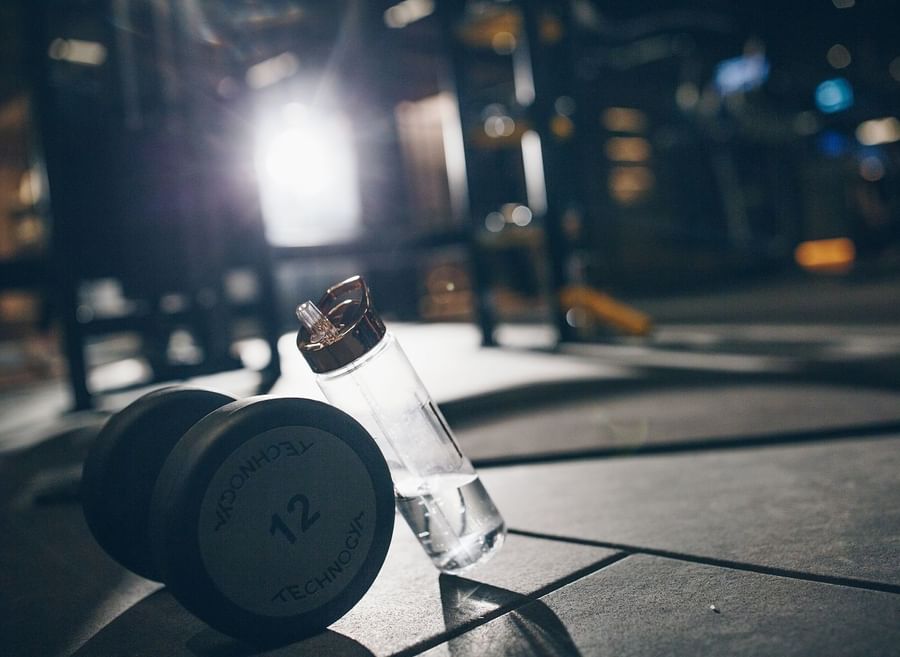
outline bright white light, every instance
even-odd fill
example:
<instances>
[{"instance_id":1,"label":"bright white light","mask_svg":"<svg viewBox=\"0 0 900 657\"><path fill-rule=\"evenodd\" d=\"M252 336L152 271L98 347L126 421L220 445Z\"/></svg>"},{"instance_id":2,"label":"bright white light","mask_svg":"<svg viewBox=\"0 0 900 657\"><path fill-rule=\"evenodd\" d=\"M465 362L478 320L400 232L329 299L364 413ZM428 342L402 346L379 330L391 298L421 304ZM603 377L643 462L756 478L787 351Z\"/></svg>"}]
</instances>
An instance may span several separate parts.
<instances>
[{"instance_id":1,"label":"bright white light","mask_svg":"<svg viewBox=\"0 0 900 657\"><path fill-rule=\"evenodd\" d=\"M338 173L340 154L331 150L325 134L309 129L291 128L280 134L267 145L264 164L266 174L274 181L280 184L294 186L298 194L305 197L312 197L318 194Z\"/></svg>"},{"instance_id":2,"label":"bright white light","mask_svg":"<svg viewBox=\"0 0 900 657\"><path fill-rule=\"evenodd\" d=\"M384 22L389 28L399 29L403 28L410 24L428 16L434 12L434 0L403 0L403 1L387 9L384 13Z\"/></svg>"},{"instance_id":3,"label":"bright white light","mask_svg":"<svg viewBox=\"0 0 900 657\"><path fill-rule=\"evenodd\" d=\"M521 227L527 226L532 221L533 215L532 211L527 206L519 205L512 210L511 217L514 224Z\"/></svg>"},{"instance_id":4,"label":"bright white light","mask_svg":"<svg viewBox=\"0 0 900 657\"><path fill-rule=\"evenodd\" d=\"M468 204L468 189L463 130L456 97L448 92L443 92L436 97L439 104L442 128L442 137L447 175L453 212L458 216L465 212Z\"/></svg>"},{"instance_id":5,"label":"bright white light","mask_svg":"<svg viewBox=\"0 0 900 657\"><path fill-rule=\"evenodd\" d=\"M536 215L541 216L547 211L547 196L541 142L540 137L537 132L530 130L523 134L521 143L528 204Z\"/></svg>"},{"instance_id":6,"label":"bright white light","mask_svg":"<svg viewBox=\"0 0 900 657\"><path fill-rule=\"evenodd\" d=\"M238 342L235 346L242 364L249 369L258 371L264 369L269 363L271 359L271 350L266 340L259 338L252 338Z\"/></svg>"},{"instance_id":7,"label":"bright white light","mask_svg":"<svg viewBox=\"0 0 900 657\"><path fill-rule=\"evenodd\" d=\"M715 84L721 94L725 95L752 90L762 85L768 78L770 70L770 63L764 54L759 52L728 59L721 62L716 66L715 75Z\"/></svg>"},{"instance_id":8,"label":"bright white light","mask_svg":"<svg viewBox=\"0 0 900 657\"><path fill-rule=\"evenodd\" d=\"M515 122L511 117L503 115L493 115L487 117L484 122L484 132L490 137L495 138L511 136L515 130Z\"/></svg>"},{"instance_id":9,"label":"bright white light","mask_svg":"<svg viewBox=\"0 0 900 657\"><path fill-rule=\"evenodd\" d=\"M281 119L270 124L260 131L257 141L256 167L259 181L261 202L269 241L279 245L308 245L339 241L353 237L361 213L355 157L349 125L344 118L334 113L319 113L294 103L284 108Z\"/></svg>"},{"instance_id":10,"label":"bright white light","mask_svg":"<svg viewBox=\"0 0 900 657\"><path fill-rule=\"evenodd\" d=\"M68 39L56 38L51 43L48 50L49 57L55 60L67 61L71 63L90 66L100 66L106 61L107 55L106 47L102 43L75 39Z\"/></svg>"},{"instance_id":11,"label":"bright white light","mask_svg":"<svg viewBox=\"0 0 900 657\"><path fill-rule=\"evenodd\" d=\"M513 72L514 91L516 100L519 105L523 107L528 107L533 103L536 95L532 64L529 53L528 48L518 48L513 51L513 58L512 62Z\"/></svg>"},{"instance_id":12,"label":"bright white light","mask_svg":"<svg viewBox=\"0 0 900 657\"><path fill-rule=\"evenodd\" d=\"M875 119L862 122L856 129L856 136L858 141L862 144L868 146L872 146L900 141L900 121L895 117L887 117L879 119Z\"/></svg>"},{"instance_id":13,"label":"bright white light","mask_svg":"<svg viewBox=\"0 0 900 657\"><path fill-rule=\"evenodd\" d=\"M253 65L245 72L245 80L250 88L260 89L274 84L293 75L299 68L299 59L292 52L285 52L279 55Z\"/></svg>"}]
</instances>

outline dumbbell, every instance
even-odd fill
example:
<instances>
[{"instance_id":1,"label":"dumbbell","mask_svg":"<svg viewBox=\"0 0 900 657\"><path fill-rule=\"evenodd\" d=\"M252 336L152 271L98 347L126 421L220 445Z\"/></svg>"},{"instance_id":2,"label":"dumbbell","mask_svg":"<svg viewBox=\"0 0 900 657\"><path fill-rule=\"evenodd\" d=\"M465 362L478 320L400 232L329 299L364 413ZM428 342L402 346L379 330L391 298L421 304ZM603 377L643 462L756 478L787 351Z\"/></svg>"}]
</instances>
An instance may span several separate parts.
<instances>
[{"instance_id":1,"label":"dumbbell","mask_svg":"<svg viewBox=\"0 0 900 657\"><path fill-rule=\"evenodd\" d=\"M394 523L394 496L390 475L383 456L366 430L348 415L329 405L308 399L259 397L241 400L209 390L178 386L150 392L113 416L102 429L84 464L81 494L85 518L98 543L116 561L137 574L163 583L184 607L212 627L237 638L263 644L280 644L298 640L324 629L354 606L372 584L386 556Z\"/></svg>"}]
</instances>

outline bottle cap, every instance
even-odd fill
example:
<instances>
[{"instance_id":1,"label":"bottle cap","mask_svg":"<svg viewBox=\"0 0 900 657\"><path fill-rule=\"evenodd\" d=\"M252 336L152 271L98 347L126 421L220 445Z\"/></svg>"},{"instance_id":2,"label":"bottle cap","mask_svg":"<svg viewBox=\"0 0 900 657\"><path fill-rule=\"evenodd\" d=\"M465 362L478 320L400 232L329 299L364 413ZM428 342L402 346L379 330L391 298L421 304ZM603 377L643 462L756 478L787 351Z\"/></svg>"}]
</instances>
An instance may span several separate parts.
<instances>
[{"instance_id":1,"label":"bottle cap","mask_svg":"<svg viewBox=\"0 0 900 657\"><path fill-rule=\"evenodd\" d=\"M297 307L297 315L301 325L297 337L297 346L313 371L318 373L329 372L349 364L375 347L384 337L386 330L372 303L368 286L362 277L357 275L328 289L317 304L308 301Z\"/></svg>"},{"instance_id":2,"label":"bottle cap","mask_svg":"<svg viewBox=\"0 0 900 657\"><path fill-rule=\"evenodd\" d=\"M162 577L175 598L191 612L219 631L259 644L284 644L319 632L352 608L372 584L385 558L392 534L394 518L393 487L385 459L369 434L350 416L327 404L306 399L259 397L233 402L214 411L192 427L167 458L153 491L149 533Z\"/></svg>"}]
</instances>

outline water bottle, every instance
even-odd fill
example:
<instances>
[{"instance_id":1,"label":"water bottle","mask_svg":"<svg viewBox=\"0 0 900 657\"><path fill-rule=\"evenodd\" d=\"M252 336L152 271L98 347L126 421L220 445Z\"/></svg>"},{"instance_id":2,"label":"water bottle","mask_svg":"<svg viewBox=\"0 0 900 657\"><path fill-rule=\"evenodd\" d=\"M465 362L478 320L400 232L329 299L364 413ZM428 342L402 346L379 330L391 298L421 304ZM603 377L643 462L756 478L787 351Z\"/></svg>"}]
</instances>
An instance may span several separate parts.
<instances>
[{"instance_id":1,"label":"water bottle","mask_svg":"<svg viewBox=\"0 0 900 657\"><path fill-rule=\"evenodd\" d=\"M297 339L298 348L314 372L320 388L329 402L351 415L367 429L381 449L391 471L398 508L436 567L444 573L459 574L488 559L501 548L506 531L504 522L468 458L461 451L443 415L429 395L393 334L387 330L375 310L364 278L355 276L329 289L317 305L308 300L295 311L301 324Z\"/></svg>"}]
</instances>

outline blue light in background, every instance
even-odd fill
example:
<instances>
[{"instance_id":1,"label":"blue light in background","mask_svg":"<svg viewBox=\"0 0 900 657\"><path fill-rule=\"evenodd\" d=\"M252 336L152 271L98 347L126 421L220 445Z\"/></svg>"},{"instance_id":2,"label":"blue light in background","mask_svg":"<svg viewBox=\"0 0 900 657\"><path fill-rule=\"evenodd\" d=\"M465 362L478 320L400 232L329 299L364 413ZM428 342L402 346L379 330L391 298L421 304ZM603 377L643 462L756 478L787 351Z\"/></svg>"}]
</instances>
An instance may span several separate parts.
<instances>
[{"instance_id":1,"label":"blue light in background","mask_svg":"<svg viewBox=\"0 0 900 657\"><path fill-rule=\"evenodd\" d=\"M829 130L822 133L816 140L817 147L824 156L831 158L837 158L845 154L849 146L849 141L846 136L833 130Z\"/></svg>"},{"instance_id":2,"label":"blue light in background","mask_svg":"<svg viewBox=\"0 0 900 657\"><path fill-rule=\"evenodd\" d=\"M824 113L834 113L848 108L852 106L854 102L854 98L853 91L848 81L843 78L834 78L823 82L817 86L815 93L815 102L820 111Z\"/></svg>"},{"instance_id":3,"label":"blue light in background","mask_svg":"<svg viewBox=\"0 0 900 657\"><path fill-rule=\"evenodd\" d=\"M726 95L741 91L748 91L758 87L764 83L769 76L770 64L766 57L761 52L725 60L718 64L715 71L715 84L721 95Z\"/></svg>"}]
</instances>

